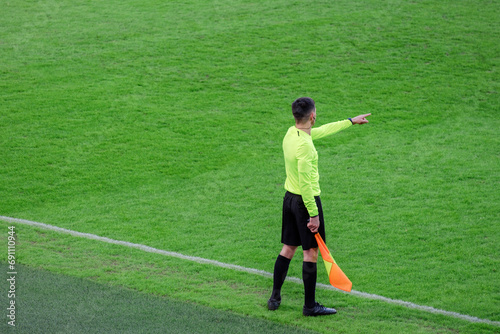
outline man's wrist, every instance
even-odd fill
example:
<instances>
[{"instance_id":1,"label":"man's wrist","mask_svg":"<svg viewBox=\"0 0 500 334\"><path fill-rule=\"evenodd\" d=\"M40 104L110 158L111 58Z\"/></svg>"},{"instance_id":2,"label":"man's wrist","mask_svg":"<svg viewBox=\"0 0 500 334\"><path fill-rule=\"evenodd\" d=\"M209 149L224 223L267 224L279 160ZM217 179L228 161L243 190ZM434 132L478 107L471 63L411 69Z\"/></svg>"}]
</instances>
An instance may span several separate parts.
<instances>
[{"instance_id":1,"label":"man's wrist","mask_svg":"<svg viewBox=\"0 0 500 334\"><path fill-rule=\"evenodd\" d=\"M348 118L349 121L353 124L354 124L352 120L352 118Z\"/></svg>"}]
</instances>

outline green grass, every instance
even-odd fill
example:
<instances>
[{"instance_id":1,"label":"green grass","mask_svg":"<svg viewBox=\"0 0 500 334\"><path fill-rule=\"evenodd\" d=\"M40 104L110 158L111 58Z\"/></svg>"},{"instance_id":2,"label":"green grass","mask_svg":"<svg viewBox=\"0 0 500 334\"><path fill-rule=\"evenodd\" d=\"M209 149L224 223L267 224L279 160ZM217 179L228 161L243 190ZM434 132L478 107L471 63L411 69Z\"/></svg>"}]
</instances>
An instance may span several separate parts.
<instances>
[{"instance_id":1,"label":"green grass","mask_svg":"<svg viewBox=\"0 0 500 334\"><path fill-rule=\"evenodd\" d=\"M271 271L278 250L284 173L280 140L292 122L290 103L301 95L316 99L320 124L372 111L371 122L318 141L322 194L327 224L327 244L357 290L499 321L500 208L499 181L499 5L499 1L337 1L333 2L279 1L48 1L5 2L0 19L0 76L0 214L43 222L66 228L259 269ZM257 286L258 293L241 298L248 307L236 312L326 332L339 321L343 332L362 331L367 321L375 333L378 326L397 333L399 326L416 326L409 331L489 331L494 327L475 325L330 292L322 297L340 303L341 312L335 320L297 319L302 295L301 287L289 287L291 306L283 312L271 315L262 310L272 282L264 278L248 278L244 275L211 268L208 280L226 291L221 298L196 299L213 288L201 278L175 298L194 301L220 309L234 309L230 295ZM105 271L110 255L121 250L54 234L42 243L33 229L24 227L20 236L26 240L19 250L22 263L87 278L96 276L82 269L81 255L98 246L92 265L99 274L100 281L172 297L171 287L149 288L146 277L134 274L149 256L135 251L128 257L119 257L120 279ZM201 268L169 259L180 275L164 273L163 280L181 281ZM292 276L301 277L297 258L289 271ZM58 266L62 254L68 269Z\"/></svg>"},{"instance_id":2,"label":"green grass","mask_svg":"<svg viewBox=\"0 0 500 334\"><path fill-rule=\"evenodd\" d=\"M453 333L489 333L493 327L482 324L472 324L452 318L409 309L402 307L319 289L316 296L326 303L334 303L339 312L336 316L321 318L306 318L301 315L303 300L302 285L286 281L283 293L283 303L277 312L269 312L266 306L271 279L259 276L163 256L128 248L19 225L17 245L20 263L29 262L34 271L42 268L61 275L90 279L100 284L122 286L141 292L189 302L246 316L284 324L283 331L292 330L290 326L326 333L333 331L343 333ZM43 298L43 293L36 294L35 302L31 301L33 288L26 288L30 280L23 281L26 274L21 270L17 276L19 280L16 300L37 307L36 302ZM103 305L103 315L94 315L99 318L98 324L106 328L113 328L116 309L122 309L126 315L132 306L117 302L109 311ZM76 307L74 299L61 293L49 299L50 293L60 288L56 285L51 289L42 290L49 301L66 305L69 313ZM94 312L81 307L81 311L75 313L74 320L69 322L69 326L77 326L86 321L85 313L89 316ZM157 317L163 313L167 320L171 315L171 309L162 307L161 312L151 312L151 329L157 326ZM21 307L18 315L20 325L26 322L28 314L23 314ZM133 327L135 320L129 320L130 332L139 332L141 327ZM84 300L90 302L93 296L106 288L96 287L96 291ZM44 314L35 313L34 322L38 323ZM60 330L61 322L54 320L54 330ZM78 287L74 287L69 295L79 295ZM266 322L257 321L256 325L265 329ZM149 313L145 312L138 316L138 322ZM199 321L212 317L214 313L209 313ZM40 286L50 285L51 281L43 281ZM147 297L142 294L134 298L142 300ZM1 222L2 229L6 229L9 224ZM46 319L58 318L49 314ZM162 302L151 302L153 306ZM68 278L60 278L64 283ZM267 322L268 328L274 328ZM294 260L293 264L297 265L298 261Z\"/></svg>"},{"instance_id":3,"label":"green grass","mask_svg":"<svg viewBox=\"0 0 500 334\"><path fill-rule=\"evenodd\" d=\"M45 271L22 266L18 266L17 270L20 280L17 301L17 321L15 327L8 326L4 321L0 325L3 333L90 333L132 333L136 332L149 333L285 333L313 333L308 331L277 324L271 321L259 320L172 299L157 297L142 293L69 276L58 275ZM2 272L7 272L7 266L1 266ZM2 299L7 297L2 294Z\"/></svg>"}]
</instances>

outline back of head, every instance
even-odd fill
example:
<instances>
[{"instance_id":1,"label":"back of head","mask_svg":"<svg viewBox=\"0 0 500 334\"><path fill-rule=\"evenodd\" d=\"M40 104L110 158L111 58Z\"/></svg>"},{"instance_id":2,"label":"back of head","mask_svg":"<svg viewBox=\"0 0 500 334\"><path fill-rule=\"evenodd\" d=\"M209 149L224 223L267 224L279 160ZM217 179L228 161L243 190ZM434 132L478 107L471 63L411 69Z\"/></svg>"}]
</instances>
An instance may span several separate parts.
<instances>
[{"instance_id":1,"label":"back of head","mask_svg":"<svg viewBox=\"0 0 500 334\"><path fill-rule=\"evenodd\" d=\"M314 100L308 97L303 97L296 99L292 104L292 112L295 119L297 123L301 123L307 120L312 111L314 111L315 107L315 105Z\"/></svg>"}]
</instances>

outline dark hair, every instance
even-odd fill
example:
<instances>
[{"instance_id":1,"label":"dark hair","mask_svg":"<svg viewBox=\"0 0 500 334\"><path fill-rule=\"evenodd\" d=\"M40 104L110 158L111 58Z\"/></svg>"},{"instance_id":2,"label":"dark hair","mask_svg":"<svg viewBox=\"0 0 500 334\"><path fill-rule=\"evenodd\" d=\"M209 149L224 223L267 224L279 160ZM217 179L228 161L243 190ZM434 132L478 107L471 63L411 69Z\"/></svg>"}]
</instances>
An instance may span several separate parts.
<instances>
[{"instance_id":1,"label":"dark hair","mask_svg":"<svg viewBox=\"0 0 500 334\"><path fill-rule=\"evenodd\" d=\"M292 104L292 112L294 117L297 122L303 122L311 113L315 109L315 105L314 100L308 97L303 97L296 99Z\"/></svg>"}]
</instances>

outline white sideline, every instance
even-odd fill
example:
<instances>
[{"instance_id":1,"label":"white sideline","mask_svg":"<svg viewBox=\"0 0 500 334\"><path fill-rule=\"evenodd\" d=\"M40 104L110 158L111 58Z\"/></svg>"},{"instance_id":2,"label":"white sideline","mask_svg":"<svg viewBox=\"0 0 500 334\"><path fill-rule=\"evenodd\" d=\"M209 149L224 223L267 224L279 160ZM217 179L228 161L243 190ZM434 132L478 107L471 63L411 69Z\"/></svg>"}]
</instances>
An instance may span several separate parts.
<instances>
[{"instance_id":1,"label":"white sideline","mask_svg":"<svg viewBox=\"0 0 500 334\"><path fill-rule=\"evenodd\" d=\"M143 251L182 259L202 264L209 264L224 268L240 271L272 278L273 274L265 271L217 261L193 256L188 256L180 253L162 250L151 247L145 245L132 243L125 241L116 240L92 234L74 231L47 224L27 220L3 216L0 216L0 220L7 222L23 224L37 227L48 230L69 234L75 236L133 248L139 249ZM318 283L317 287L327 290L332 290L356 296L363 298L377 300L410 308L428 312L456 318L474 323L482 323L491 325L500 326L500 321L493 321L472 316L421 305L401 300L393 299L378 295L353 290L349 293L335 288L329 285ZM302 284L302 280L295 277L287 277L287 280L295 283Z\"/></svg>"}]
</instances>

